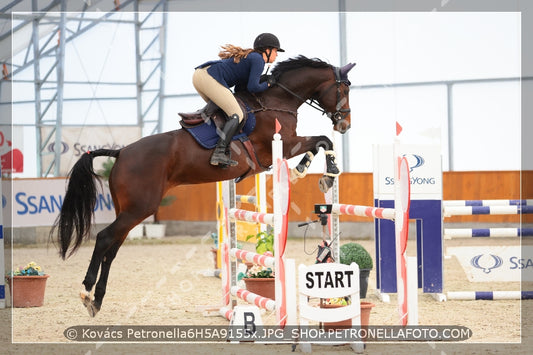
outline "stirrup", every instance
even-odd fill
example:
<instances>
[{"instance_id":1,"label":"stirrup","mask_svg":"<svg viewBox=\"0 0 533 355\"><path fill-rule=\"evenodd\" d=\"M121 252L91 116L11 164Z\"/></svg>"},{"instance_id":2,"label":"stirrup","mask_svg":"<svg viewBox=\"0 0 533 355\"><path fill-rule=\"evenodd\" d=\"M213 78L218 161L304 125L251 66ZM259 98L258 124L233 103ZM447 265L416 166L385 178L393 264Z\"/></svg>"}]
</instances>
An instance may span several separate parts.
<instances>
[{"instance_id":1,"label":"stirrup","mask_svg":"<svg viewBox=\"0 0 533 355\"><path fill-rule=\"evenodd\" d=\"M211 157L210 162L211 165L218 166L220 165L224 167L233 166L237 166L238 162L231 159L231 158L230 154L225 152L225 150L217 148L216 148Z\"/></svg>"},{"instance_id":2,"label":"stirrup","mask_svg":"<svg viewBox=\"0 0 533 355\"><path fill-rule=\"evenodd\" d=\"M238 162L228 158L227 160L216 160L213 158L211 158L210 163L211 165L215 166L219 166L223 168L226 168L232 166L237 166L238 164Z\"/></svg>"}]
</instances>

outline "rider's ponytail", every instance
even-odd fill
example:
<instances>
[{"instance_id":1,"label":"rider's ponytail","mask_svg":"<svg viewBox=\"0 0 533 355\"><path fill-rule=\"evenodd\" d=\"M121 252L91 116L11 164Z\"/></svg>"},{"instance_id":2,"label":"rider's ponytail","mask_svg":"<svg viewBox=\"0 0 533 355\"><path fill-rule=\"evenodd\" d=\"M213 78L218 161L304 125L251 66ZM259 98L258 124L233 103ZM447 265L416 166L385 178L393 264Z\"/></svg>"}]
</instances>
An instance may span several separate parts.
<instances>
[{"instance_id":1,"label":"rider's ponytail","mask_svg":"<svg viewBox=\"0 0 533 355\"><path fill-rule=\"evenodd\" d=\"M233 58L235 63L239 63L242 58L246 58L248 54L254 51L254 49L248 48L249 49L244 49L240 47L229 44L220 47L223 49L218 54L221 59L224 59Z\"/></svg>"}]
</instances>

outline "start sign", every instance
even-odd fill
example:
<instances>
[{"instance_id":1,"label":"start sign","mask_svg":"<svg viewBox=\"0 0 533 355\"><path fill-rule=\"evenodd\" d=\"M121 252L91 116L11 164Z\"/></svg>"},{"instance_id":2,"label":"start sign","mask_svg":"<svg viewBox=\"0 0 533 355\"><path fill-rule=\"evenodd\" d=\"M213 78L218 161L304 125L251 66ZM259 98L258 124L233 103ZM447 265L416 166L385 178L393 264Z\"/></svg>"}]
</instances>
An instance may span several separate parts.
<instances>
[{"instance_id":1,"label":"start sign","mask_svg":"<svg viewBox=\"0 0 533 355\"><path fill-rule=\"evenodd\" d=\"M359 266L355 263L348 265L333 263L320 263L309 266L300 265L299 274L299 287L300 293L305 294L311 297L331 298L336 297L340 297L359 292Z\"/></svg>"},{"instance_id":2,"label":"start sign","mask_svg":"<svg viewBox=\"0 0 533 355\"><path fill-rule=\"evenodd\" d=\"M329 272L317 271L313 272L311 271L306 273L307 286L310 288L316 287L321 288L338 288L351 287L354 271L352 270L346 270L344 271L339 271Z\"/></svg>"}]
</instances>

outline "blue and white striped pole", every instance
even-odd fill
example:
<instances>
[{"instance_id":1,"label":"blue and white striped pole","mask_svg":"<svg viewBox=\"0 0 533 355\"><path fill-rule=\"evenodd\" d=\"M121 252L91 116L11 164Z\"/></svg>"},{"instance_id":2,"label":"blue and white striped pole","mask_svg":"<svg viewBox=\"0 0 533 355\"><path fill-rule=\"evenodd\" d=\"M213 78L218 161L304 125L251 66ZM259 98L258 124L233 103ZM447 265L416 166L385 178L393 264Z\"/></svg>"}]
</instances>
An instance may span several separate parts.
<instances>
[{"instance_id":1,"label":"blue and white striped pole","mask_svg":"<svg viewBox=\"0 0 533 355\"><path fill-rule=\"evenodd\" d=\"M454 292L448 292L447 295L448 300L518 300L533 299L533 291L456 291Z\"/></svg>"},{"instance_id":2,"label":"blue and white striped pole","mask_svg":"<svg viewBox=\"0 0 533 355\"><path fill-rule=\"evenodd\" d=\"M525 205L513 205L509 206L445 206L443 213L444 217L448 217L462 215L488 215L521 214L528 214L533 213L533 206Z\"/></svg>"},{"instance_id":3,"label":"blue and white striped pole","mask_svg":"<svg viewBox=\"0 0 533 355\"><path fill-rule=\"evenodd\" d=\"M498 200L443 200L443 207L460 206L511 206L515 205L522 206L529 206L533 205L533 200L529 199L530 200L507 200L502 199Z\"/></svg>"},{"instance_id":4,"label":"blue and white striped pole","mask_svg":"<svg viewBox=\"0 0 533 355\"><path fill-rule=\"evenodd\" d=\"M445 228L444 231L444 238L447 239L457 238L474 237L526 237L533 236L533 228L455 228L451 229Z\"/></svg>"}]
</instances>

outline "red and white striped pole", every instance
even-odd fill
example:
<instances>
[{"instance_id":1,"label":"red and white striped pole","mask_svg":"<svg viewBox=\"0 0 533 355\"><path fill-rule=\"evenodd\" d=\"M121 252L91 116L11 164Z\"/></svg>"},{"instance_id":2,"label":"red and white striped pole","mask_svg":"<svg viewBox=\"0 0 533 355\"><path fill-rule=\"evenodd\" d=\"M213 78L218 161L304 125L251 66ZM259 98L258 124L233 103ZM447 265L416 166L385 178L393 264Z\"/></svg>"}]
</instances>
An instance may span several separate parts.
<instances>
[{"instance_id":1,"label":"red and white striped pole","mask_svg":"<svg viewBox=\"0 0 533 355\"><path fill-rule=\"evenodd\" d=\"M409 229L410 187L409 165L406 158L401 156L400 147L400 140L399 136L402 130L401 125L396 121L396 136L394 144L395 174L395 234L396 256L397 287L398 301L398 308L400 320L400 324L404 326L418 324L417 299L417 281L416 258L414 258L414 270L413 267L413 259L406 257Z\"/></svg>"}]
</instances>

